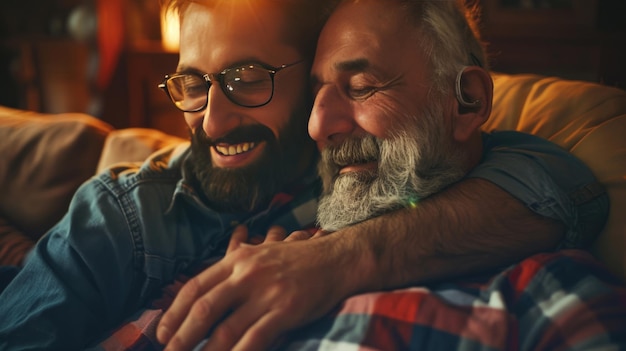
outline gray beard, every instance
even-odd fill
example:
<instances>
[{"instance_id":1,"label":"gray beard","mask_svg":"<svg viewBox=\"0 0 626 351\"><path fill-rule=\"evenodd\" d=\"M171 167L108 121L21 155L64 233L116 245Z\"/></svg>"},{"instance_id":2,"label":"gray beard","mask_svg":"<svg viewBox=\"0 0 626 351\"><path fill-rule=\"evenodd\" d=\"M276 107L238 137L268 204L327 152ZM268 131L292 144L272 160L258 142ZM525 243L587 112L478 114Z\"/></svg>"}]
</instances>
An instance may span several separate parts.
<instances>
[{"instance_id":1,"label":"gray beard","mask_svg":"<svg viewBox=\"0 0 626 351\"><path fill-rule=\"evenodd\" d=\"M466 171L466 163L460 150L454 146L445 125L438 116L442 116L442 111L436 107L426 112L422 116L404 118L410 121L389 138L381 139L370 136L348 139L340 145L327 147L322 153L319 169L324 185L324 193L318 209L318 224L323 230L334 231L402 207L415 206L419 200L439 191L462 178ZM338 173L342 166L353 163L373 161L378 159L378 169L373 171Z\"/></svg>"}]
</instances>

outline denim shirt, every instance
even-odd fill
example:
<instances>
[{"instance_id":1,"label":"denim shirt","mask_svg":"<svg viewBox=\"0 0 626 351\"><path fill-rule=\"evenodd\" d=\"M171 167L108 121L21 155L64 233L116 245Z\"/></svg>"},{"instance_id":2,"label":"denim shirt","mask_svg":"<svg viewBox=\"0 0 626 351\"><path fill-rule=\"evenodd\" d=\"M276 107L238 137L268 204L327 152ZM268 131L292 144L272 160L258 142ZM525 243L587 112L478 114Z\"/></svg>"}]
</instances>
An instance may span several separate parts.
<instances>
[{"instance_id":1,"label":"denim shirt","mask_svg":"<svg viewBox=\"0 0 626 351\"><path fill-rule=\"evenodd\" d=\"M542 216L560 221L566 225L566 233L558 248L587 248L597 236L607 220L609 211L609 198L604 188L597 180L589 168L581 161L561 147L545 139L529 134L513 131L495 131L489 134L483 133L484 154L481 163L470 172L467 177L483 178L499 186L523 203L532 211Z\"/></svg>"},{"instance_id":2,"label":"denim shirt","mask_svg":"<svg viewBox=\"0 0 626 351\"><path fill-rule=\"evenodd\" d=\"M256 214L219 213L204 205L187 181L182 164L190 150L177 157L171 157L173 150L163 150L139 168L124 166L113 168L83 184L73 198L67 215L42 238L28 258L23 268L0 297L0 349L15 349L26 346L36 349L78 349L105 330L115 327L129 312L136 310L159 292L162 286L173 281L175 276L193 264L222 254L230 235L237 224L246 223L251 234L264 234L272 223L291 231L314 226L320 184L318 178L313 175L304 180L302 190L292 200L288 194L281 194L267 209Z\"/></svg>"},{"instance_id":3,"label":"denim shirt","mask_svg":"<svg viewBox=\"0 0 626 351\"><path fill-rule=\"evenodd\" d=\"M303 182L306 187L294 197L283 195L267 209L254 215L216 212L202 203L187 181L182 165L189 150L174 158L171 150L165 150L155 155L140 167L115 167L100 174L84 184L76 193L66 216L39 241L21 271L0 296L0 350L35 349L81 349L145 304L179 273L201 261L221 255L234 226L239 223L246 223L252 232L263 235L271 224L283 225L288 232L310 226L315 220L319 182L314 176ZM572 195L596 183L593 175L584 164L556 145L539 138L515 132L502 132L484 136L484 161L468 176L484 178L500 186L541 215L561 220L568 224L567 242L575 245L588 221L604 222L608 212L607 195L590 195L579 201Z\"/></svg>"}]
</instances>

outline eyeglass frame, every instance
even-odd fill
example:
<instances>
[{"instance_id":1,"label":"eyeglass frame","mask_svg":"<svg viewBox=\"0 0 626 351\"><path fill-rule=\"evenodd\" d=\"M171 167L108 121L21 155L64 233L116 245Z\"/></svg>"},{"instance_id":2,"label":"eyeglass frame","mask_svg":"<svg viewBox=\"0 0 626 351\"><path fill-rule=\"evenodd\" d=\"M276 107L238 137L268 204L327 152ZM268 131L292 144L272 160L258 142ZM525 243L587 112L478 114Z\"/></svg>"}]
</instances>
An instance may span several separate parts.
<instances>
[{"instance_id":1,"label":"eyeglass frame","mask_svg":"<svg viewBox=\"0 0 626 351\"><path fill-rule=\"evenodd\" d=\"M166 74L162 82L157 87L164 91L170 100L179 111L190 113L204 111L208 105L208 92L213 84L213 81L217 81L221 90L228 99L230 101L235 105L247 108L257 108L268 104L273 98L275 87L275 75L284 69L306 61L303 59L295 62L274 67L270 65L259 62L253 62L246 64L239 65L227 68L219 72L213 73L203 73L191 72ZM271 92L268 98L264 103L253 105L244 105L235 101L233 97L227 91L223 77L229 72L233 70L252 66L258 66L266 70L270 77L271 83ZM167 86L167 83L170 79L189 75L204 79L203 80L206 85L207 91L204 104L199 108L191 110L184 110L179 107L173 99Z\"/></svg>"}]
</instances>

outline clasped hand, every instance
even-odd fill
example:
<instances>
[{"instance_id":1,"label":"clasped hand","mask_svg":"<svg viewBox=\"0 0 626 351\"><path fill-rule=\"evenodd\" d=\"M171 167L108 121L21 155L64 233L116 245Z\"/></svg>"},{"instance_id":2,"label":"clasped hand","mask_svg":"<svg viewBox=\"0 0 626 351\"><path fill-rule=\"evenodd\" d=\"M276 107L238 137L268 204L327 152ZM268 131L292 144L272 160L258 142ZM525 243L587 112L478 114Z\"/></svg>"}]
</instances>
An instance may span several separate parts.
<instances>
[{"instance_id":1,"label":"clasped hand","mask_svg":"<svg viewBox=\"0 0 626 351\"><path fill-rule=\"evenodd\" d=\"M344 297L335 289L342 278L333 278L333 263L324 259L325 240L304 240L324 236L323 231L313 235L305 231L297 231L288 236L280 226L271 228L264 240L248 238L247 227L240 226L234 231L224 258L188 281L181 290L157 327L157 339L166 345L166 350L191 350L207 337L207 341L201 350L260 350L270 348L286 332L306 324L320 317L332 309ZM262 245L253 245L261 241Z\"/></svg>"}]
</instances>

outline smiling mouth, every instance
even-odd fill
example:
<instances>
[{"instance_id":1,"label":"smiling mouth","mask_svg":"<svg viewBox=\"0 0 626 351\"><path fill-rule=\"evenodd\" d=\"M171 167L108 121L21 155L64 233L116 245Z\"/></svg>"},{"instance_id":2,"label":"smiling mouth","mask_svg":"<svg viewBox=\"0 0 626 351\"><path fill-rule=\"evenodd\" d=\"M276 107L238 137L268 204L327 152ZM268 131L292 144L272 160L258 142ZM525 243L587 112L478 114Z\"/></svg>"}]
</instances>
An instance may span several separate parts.
<instances>
[{"instance_id":1,"label":"smiling mouth","mask_svg":"<svg viewBox=\"0 0 626 351\"><path fill-rule=\"evenodd\" d=\"M378 168L378 162L376 161L371 161L369 162L363 162L355 163L343 166L339 169L339 174L342 174L352 172L360 172L365 171L372 172L376 172Z\"/></svg>"},{"instance_id":2,"label":"smiling mouth","mask_svg":"<svg viewBox=\"0 0 626 351\"><path fill-rule=\"evenodd\" d=\"M225 156L233 156L245 153L250 151L254 149L258 144L254 142L246 142L238 144L221 144L215 145L215 148L218 153Z\"/></svg>"}]
</instances>

